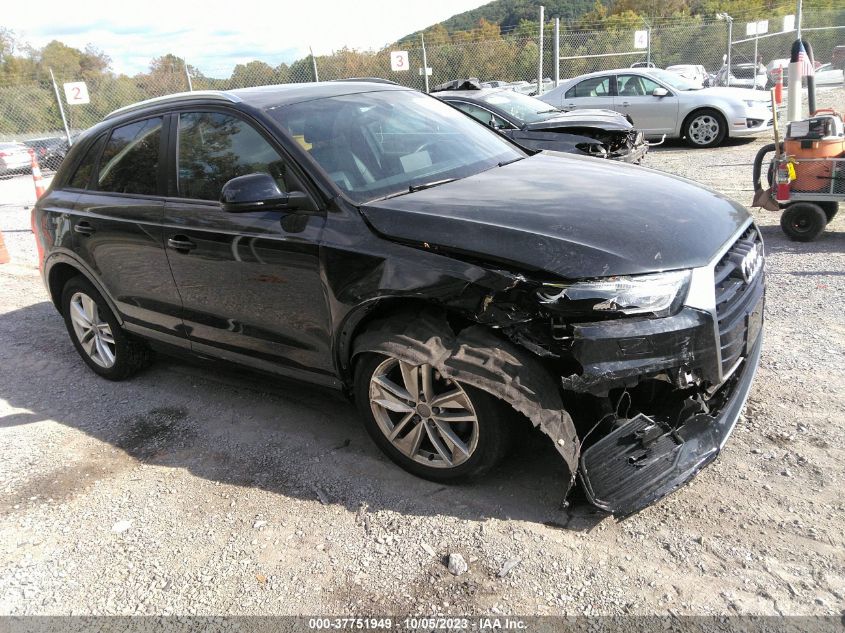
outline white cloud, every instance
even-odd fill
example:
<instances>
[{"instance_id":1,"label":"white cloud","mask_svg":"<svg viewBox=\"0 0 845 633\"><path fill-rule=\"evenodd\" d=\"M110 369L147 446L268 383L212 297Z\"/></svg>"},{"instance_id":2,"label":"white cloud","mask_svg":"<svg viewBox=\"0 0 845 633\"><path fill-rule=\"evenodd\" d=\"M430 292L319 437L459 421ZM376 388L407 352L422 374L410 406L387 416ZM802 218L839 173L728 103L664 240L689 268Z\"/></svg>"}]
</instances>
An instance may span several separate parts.
<instances>
[{"instance_id":1,"label":"white cloud","mask_svg":"<svg viewBox=\"0 0 845 633\"><path fill-rule=\"evenodd\" d=\"M482 5L484 0L428 0L424 3L377 0L333 0L268 2L257 0L208 0L202 3L165 2L158 0L119 5L95 0L46 0L36 6L22 2L9 2L3 10L3 25L13 30L34 46L42 46L54 38L79 49L90 43L112 56L115 71L132 74L146 69L151 58L167 53L178 54L209 75L227 74L235 64L260 59L274 65L303 56L311 45L316 54L325 54L344 46L363 49L377 49L407 34L458 13Z\"/></svg>"}]
</instances>

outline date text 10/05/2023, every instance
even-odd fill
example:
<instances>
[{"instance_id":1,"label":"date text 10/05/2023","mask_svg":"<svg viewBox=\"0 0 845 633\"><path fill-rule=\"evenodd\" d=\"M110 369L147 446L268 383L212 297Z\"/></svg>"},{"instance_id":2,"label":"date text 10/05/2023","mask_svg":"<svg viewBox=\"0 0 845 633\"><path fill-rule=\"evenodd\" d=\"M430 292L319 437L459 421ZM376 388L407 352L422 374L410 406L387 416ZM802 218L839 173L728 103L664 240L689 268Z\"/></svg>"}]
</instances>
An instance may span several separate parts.
<instances>
[{"instance_id":1,"label":"date text 10/05/2023","mask_svg":"<svg viewBox=\"0 0 845 633\"><path fill-rule=\"evenodd\" d=\"M428 631L439 630L524 630L528 627L523 620L504 617L448 618L436 617L408 617L400 619L392 618L324 617L322 618L309 618L308 623L308 629L325 630L388 630Z\"/></svg>"}]
</instances>

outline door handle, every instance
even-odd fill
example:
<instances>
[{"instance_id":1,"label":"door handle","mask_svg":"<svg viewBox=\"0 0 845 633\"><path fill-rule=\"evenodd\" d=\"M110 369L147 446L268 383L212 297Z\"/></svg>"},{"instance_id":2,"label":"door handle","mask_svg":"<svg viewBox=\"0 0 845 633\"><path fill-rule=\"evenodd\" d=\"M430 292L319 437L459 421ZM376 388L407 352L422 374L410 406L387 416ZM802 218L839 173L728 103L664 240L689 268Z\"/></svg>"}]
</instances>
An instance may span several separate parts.
<instances>
[{"instance_id":1,"label":"door handle","mask_svg":"<svg viewBox=\"0 0 845 633\"><path fill-rule=\"evenodd\" d=\"M625 101L622 103L623 107L628 107L630 105L629 102Z\"/></svg>"},{"instance_id":2,"label":"door handle","mask_svg":"<svg viewBox=\"0 0 845 633\"><path fill-rule=\"evenodd\" d=\"M73 228L74 232L83 235L88 236L92 235L95 231L94 227L89 223L85 221L82 221L75 224Z\"/></svg>"},{"instance_id":3,"label":"door handle","mask_svg":"<svg viewBox=\"0 0 845 633\"><path fill-rule=\"evenodd\" d=\"M167 243L169 247L177 251L186 253L195 248L196 248L196 244L184 236L179 235L169 238Z\"/></svg>"}]
</instances>

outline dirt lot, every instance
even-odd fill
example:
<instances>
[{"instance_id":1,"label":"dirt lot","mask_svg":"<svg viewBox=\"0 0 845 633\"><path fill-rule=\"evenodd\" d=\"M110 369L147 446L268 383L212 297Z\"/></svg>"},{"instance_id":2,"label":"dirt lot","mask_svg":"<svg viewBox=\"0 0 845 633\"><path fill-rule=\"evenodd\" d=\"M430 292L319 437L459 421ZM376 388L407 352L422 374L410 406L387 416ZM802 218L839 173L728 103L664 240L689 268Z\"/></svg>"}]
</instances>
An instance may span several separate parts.
<instances>
[{"instance_id":1,"label":"dirt lot","mask_svg":"<svg viewBox=\"0 0 845 633\"><path fill-rule=\"evenodd\" d=\"M745 415L720 458L676 494L622 523L593 512L577 493L568 509L560 509L562 465L542 436L531 437L495 475L476 485L445 487L413 478L385 459L364 434L351 405L330 393L230 369L193 365L166 358L130 382L114 384L99 379L80 362L38 276L27 209L32 181L24 177L0 182L0 225L14 261L0 270L0 614L436 614L841 614L845 605L845 468L845 319L845 218L841 213L817 243L799 245L783 238L776 213L755 210L767 245L769 282L764 357ZM751 199L750 161L765 138L713 150L692 151L670 143L648 155L647 166L694 178L747 204ZM460 552L469 563L468 573L455 577L446 570L444 556ZM843 105L843 90L820 95L822 105Z\"/></svg>"}]
</instances>

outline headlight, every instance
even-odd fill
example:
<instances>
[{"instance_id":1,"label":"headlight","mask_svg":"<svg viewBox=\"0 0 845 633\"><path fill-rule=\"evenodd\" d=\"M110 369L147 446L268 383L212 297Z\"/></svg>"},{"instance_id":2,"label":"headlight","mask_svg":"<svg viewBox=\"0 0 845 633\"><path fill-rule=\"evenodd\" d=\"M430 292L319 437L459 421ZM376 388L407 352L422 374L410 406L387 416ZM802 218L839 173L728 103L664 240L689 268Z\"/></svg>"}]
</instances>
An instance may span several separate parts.
<instances>
[{"instance_id":1,"label":"headlight","mask_svg":"<svg viewBox=\"0 0 845 633\"><path fill-rule=\"evenodd\" d=\"M674 311L685 297L690 277L690 270L686 270L635 276L616 277L566 284L545 284L536 292L540 302L552 309L574 315L589 312L610 315L624 315L651 314L655 316L667 316Z\"/></svg>"}]
</instances>

